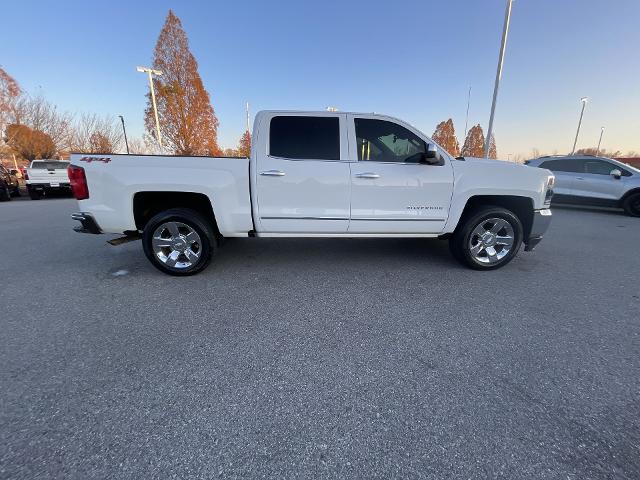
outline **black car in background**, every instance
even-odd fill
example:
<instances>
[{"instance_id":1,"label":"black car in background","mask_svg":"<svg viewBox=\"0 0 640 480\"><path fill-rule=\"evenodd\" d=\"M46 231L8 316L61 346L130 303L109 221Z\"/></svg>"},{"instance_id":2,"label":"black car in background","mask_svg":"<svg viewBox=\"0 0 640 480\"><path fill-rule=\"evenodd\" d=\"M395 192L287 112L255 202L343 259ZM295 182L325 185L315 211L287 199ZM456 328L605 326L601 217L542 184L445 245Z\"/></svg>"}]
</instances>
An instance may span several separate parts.
<instances>
[{"instance_id":1,"label":"black car in background","mask_svg":"<svg viewBox=\"0 0 640 480\"><path fill-rule=\"evenodd\" d=\"M9 170L2 165L0 165L0 201L6 201L11 200L12 196L20 196L19 188L19 184L17 175L17 171L13 170Z\"/></svg>"}]
</instances>

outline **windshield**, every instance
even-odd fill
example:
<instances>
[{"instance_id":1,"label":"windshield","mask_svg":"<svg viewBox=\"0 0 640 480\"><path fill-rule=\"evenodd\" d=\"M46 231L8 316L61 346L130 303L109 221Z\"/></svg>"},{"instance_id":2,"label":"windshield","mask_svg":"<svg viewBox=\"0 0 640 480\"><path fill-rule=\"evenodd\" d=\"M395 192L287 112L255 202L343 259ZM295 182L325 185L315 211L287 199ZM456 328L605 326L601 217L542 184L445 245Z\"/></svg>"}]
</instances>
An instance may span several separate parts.
<instances>
[{"instance_id":1,"label":"windshield","mask_svg":"<svg viewBox=\"0 0 640 480\"><path fill-rule=\"evenodd\" d=\"M34 161L31 165L31 169L65 169L69 166L69 162L63 161Z\"/></svg>"}]
</instances>

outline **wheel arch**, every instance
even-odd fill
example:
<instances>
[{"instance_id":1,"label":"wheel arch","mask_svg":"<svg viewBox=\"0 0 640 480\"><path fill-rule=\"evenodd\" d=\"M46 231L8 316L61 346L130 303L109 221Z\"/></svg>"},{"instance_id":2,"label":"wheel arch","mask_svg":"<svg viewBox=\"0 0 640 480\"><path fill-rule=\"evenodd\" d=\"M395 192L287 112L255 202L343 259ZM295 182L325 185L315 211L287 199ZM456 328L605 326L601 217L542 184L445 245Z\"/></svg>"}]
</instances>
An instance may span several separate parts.
<instances>
[{"instance_id":1,"label":"wheel arch","mask_svg":"<svg viewBox=\"0 0 640 480\"><path fill-rule=\"evenodd\" d=\"M194 210L203 215L211 224L217 237L221 237L211 198L204 193L194 192L156 191L142 191L134 193L133 200L133 210L135 225L138 230L143 230L148 221L157 214L163 211L175 208L186 208Z\"/></svg>"},{"instance_id":2,"label":"wheel arch","mask_svg":"<svg viewBox=\"0 0 640 480\"><path fill-rule=\"evenodd\" d=\"M619 201L619 204L622 205L627 198L632 195L640 193L640 187L636 187L634 188L633 188L624 193L624 194Z\"/></svg>"},{"instance_id":3,"label":"wheel arch","mask_svg":"<svg viewBox=\"0 0 640 480\"><path fill-rule=\"evenodd\" d=\"M474 195L469 198L466 203L457 224L458 226L462 224L464 219L480 206L495 206L504 208L513 212L518 218L522 224L523 230L523 237L525 241L528 239L532 229L534 214L534 201L531 197L512 195Z\"/></svg>"}]
</instances>

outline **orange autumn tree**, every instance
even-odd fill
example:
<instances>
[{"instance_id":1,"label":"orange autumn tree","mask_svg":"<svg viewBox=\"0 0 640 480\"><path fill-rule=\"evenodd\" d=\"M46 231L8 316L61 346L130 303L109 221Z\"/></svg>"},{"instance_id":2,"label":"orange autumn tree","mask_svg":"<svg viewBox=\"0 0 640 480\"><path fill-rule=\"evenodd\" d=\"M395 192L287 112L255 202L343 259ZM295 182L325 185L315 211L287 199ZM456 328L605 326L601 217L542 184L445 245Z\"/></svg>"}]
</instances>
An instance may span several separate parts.
<instances>
[{"instance_id":1,"label":"orange autumn tree","mask_svg":"<svg viewBox=\"0 0 640 480\"><path fill-rule=\"evenodd\" d=\"M25 125L17 124L11 124L6 127L4 140L13 151L22 158L29 161L36 159L43 159L52 158L56 153L56 147L51 137L47 134L41 131L33 129Z\"/></svg>"},{"instance_id":2,"label":"orange autumn tree","mask_svg":"<svg viewBox=\"0 0 640 480\"><path fill-rule=\"evenodd\" d=\"M488 158L493 159L497 159L497 149L495 141L495 137L492 133L491 137L490 146L489 144Z\"/></svg>"},{"instance_id":3,"label":"orange autumn tree","mask_svg":"<svg viewBox=\"0 0 640 480\"><path fill-rule=\"evenodd\" d=\"M446 121L443 121L438 124L434 133L432 139L448 152L451 156L456 157L460 155L459 144L455 134L455 131L452 119L451 118Z\"/></svg>"},{"instance_id":4,"label":"orange autumn tree","mask_svg":"<svg viewBox=\"0 0 640 480\"><path fill-rule=\"evenodd\" d=\"M189 49L188 40L179 18L170 10L155 46L153 68L162 71L164 75L153 78L156 91L156 99L163 146L167 147L177 155L220 155L220 150L217 143L217 132L218 122L208 94L199 75L197 62ZM155 120L150 95L147 95L147 107L145 111L145 125L147 133L155 138Z\"/></svg>"},{"instance_id":5,"label":"orange autumn tree","mask_svg":"<svg viewBox=\"0 0 640 480\"><path fill-rule=\"evenodd\" d=\"M479 124L472 127L469 131L465 140L461 153L462 156L471 157L480 157L480 158L484 156L484 148L485 142L482 128Z\"/></svg>"},{"instance_id":6,"label":"orange autumn tree","mask_svg":"<svg viewBox=\"0 0 640 480\"><path fill-rule=\"evenodd\" d=\"M249 131L250 130L246 130L240 139L237 151L238 156L243 157L249 157L251 150L251 135Z\"/></svg>"}]
</instances>

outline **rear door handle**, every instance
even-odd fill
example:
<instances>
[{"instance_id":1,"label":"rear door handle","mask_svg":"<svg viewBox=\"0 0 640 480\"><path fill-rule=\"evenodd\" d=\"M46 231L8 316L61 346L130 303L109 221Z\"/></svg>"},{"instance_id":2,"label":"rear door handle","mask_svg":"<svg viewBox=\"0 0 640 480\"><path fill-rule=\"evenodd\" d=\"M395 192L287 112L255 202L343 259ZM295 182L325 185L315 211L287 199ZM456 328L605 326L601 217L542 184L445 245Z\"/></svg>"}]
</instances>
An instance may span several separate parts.
<instances>
[{"instance_id":1,"label":"rear door handle","mask_svg":"<svg viewBox=\"0 0 640 480\"><path fill-rule=\"evenodd\" d=\"M282 171L278 170L266 170L268 171L264 171L260 172L260 175L265 176L270 176L281 177L285 175L286 174Z\"/></svg>"},{"instance_id":2,"label":"rear door handle","mask_svg":"<svg viewBox=\"0 0 640 480\"><path fill-rule=\"evenodd\" d=\"M357 178L370 179L375 179L380 178L380 175L372 172L362 172L364 173L359 173L355 174L356 179Z\"/></svg>"}]
</instances>

